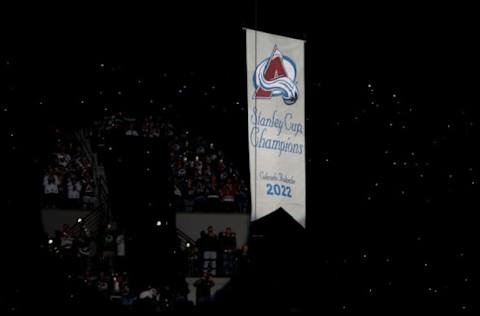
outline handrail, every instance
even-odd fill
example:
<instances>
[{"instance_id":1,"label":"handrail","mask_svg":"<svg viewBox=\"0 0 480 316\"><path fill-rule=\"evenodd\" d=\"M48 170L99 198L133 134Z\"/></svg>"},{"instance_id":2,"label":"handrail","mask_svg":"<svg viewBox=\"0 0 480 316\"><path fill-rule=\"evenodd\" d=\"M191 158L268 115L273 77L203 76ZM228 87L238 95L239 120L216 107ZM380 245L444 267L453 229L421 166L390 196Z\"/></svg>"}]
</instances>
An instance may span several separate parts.
<instances>
[{"instance_id":1,"label":"handrail","mask_svg":"<svg viewBox=\"0 0 480 316\"><path fill-rule=\"evenodd\" d=\"M71 228L73 234L75 234L79 232L83 227L84 226L86 226L91 223L95 220L100 217L101 213L100 210L101 206L99 206L93 210L84 217L83 217L81 222L76 222Z\"/></svg>"},{"instance_id":2,"label":"handrail","mask_svg":"<svg viewBox=\"0 0 480 316\"><path fill-rule=\"evenodd\" d=\"M196 241L189 236L181 230L178 228L176 228L177 236L181 237L183 239L191 244L192 246L196 246Z\"/></svg>"},{"instance_id":3,"label":"handrail","mask_svg":"<svg viewBox=\"0 0 480 316\"><path fill-rule=\"evenodd\" d=\"M99 187L99 196L100 204L103 205L104 209L105 217L106 222L111 222L111 217L112 219L111 213L111 209L109 196L108 189L105 178L104 176L100 176L97 178L97 182Z\"/></svg>"},{"instance_id":4,"label":"handrail","mask_svg":"<svg viewBox=\"0 0 480 316\"><path fill-rule=\"evenodd\" d=\"M81 129L77 131L76 130L75 135L80 143L83 150L92 165L93 177L95 181L95 188L97 200L95 208L84 220L85 224L95 215L95 220L100 220L99 226L103 227L107 223L111 223L111 208L109 202L108 188L103 174L100 175L98 168L99 167L98 162L90 144L86 136L85 129ZM78 226L82 223L77 223L73 226Z\"/></svg>"}]
</instances>

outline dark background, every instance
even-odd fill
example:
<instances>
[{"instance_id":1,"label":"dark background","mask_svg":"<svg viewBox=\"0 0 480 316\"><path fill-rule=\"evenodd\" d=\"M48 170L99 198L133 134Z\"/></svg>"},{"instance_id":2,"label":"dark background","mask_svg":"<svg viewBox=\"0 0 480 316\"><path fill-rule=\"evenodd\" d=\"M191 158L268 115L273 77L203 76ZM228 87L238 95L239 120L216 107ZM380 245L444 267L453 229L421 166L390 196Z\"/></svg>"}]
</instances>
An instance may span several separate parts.
<instances>
[{"instance_id":1,"label":"dark background","mask_svg":"<svg viewBox=\"0 0 480 316\"><path fill-rule=\"evenodd\" d=\"M60 126L70 129L83 126L99 115L106 104L141 113L155 111L172 103L187 128L218 141L248 178L248 151L246 134L245 47L242 26L306 40L307 218L310 259L305 264L313 278L310 292L322 309L331 311L412 308L430 310L473 311L476 280L474 240L478 238L474 217L478 206L478 88L478 22L471 9L437 5L422 7L417 5L384 7L365 5L335 7L304 1L285 3L239 1L231 3L180 3L157 7L83 7L61 8L57 14L53 8L3 8L2 13L0 74L1 106L9 109L2 113L2 165L7 176L2 188L6 209L17 209L4 213L6 253L10 255L5 272L13 279L7 289L19 282L26 285L33 283L40 289L51 282L37 253L39 224L36 199L41 171L38 161L45 152L51 127ZM297 272L285 266L285 274L291 277ZM186 92L179 95L177 90L187 84Z\"/></svg>"}]
</instances>

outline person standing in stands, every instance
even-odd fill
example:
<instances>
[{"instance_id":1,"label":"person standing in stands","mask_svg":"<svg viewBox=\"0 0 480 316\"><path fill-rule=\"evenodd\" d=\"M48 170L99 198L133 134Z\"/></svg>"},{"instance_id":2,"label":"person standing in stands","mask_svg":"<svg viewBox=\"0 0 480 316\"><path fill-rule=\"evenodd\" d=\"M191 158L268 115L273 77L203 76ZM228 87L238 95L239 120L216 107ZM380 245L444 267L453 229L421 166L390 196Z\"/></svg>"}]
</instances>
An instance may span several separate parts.
<instances>
[{"instance_id":1,"label":"person standing in stands","mask_svg":"<svg viewBox=\"0 0 480 316\"><path fill-rule=\"evenodd\" d=\"M117 251L116 256L116 270L123 272L127 271L126 270L126 264L125 259L126 261L125 254L126 256L125 247L125 235L123 231L122 231L117 235L116 240Z\"/></svg>"},{"instance_id":2,"label":"person standing in stands","mask_svg":"<svg viewBox=\"0 0 480 316\"><path fill-rule=\"evenodd\" d=\"M236 250L234 253L234 268L237 273L239 272L244 273L248 270L251 263L248 250L248 245L244 244L241 248Z\"/></svg>"},{"instance_id":3,"label":"person standing in stands","mask_svg":"<svg viewBox=\"0 0 480 316\"><path fill-rule=\"evenodd\" d=\"M103 247L103 261L107 264L107 268L111 271L113 271L113 262L116 250L116 241L113 230L111 224L108 224L107 229L105 233Z\"/></svg>"},{"instance_id":4,"label":"person standing in stands","mask_svg":"<svg viewBox=\"0 0 480 316\"><path fill-rule=\"evenodd\" d=\"M223 273L226 275L231 275L233 270L234 252L236 249L236 235L230 227L226 227L225 231L219 234L219 239L220 249L222 257L222 263Z\"/></svg>"},{"instance_id":5,"label":"person standing in stands","mask_svg":"<svg viewBox=\"0 0 480 316\"><path fill-rule=\"evenodd\" d=\"M203 239L201 243L203 250L203 271L208 273L212 275L216 275L217 259L218 244L218 240L217 235L214 233L212 225L207 228L207 233L203 235Z\"/></svg>"},{"instance_id":6,"label":"person standing in stands","mask_svg":"<svg viewBox=\"0 0 480 316\"><path fill-rule=\"evenodd\" d=\"M69 207L73 207L75 208L79 206L80 195L82 188L81 182L77 180L75 176L73 175L67 182L67 196L69 203Z\"/></svg>"},{"instance_id":7,"label":"person standing in stands","mask_svg":"<svg viewBox=\"0 0 480 316\"><path fill-rule=\"evenodd\" d=\"M49 176L47 180L47 182L44 186L44 190L46 201L46 207L49 208L56 208L58 201L59 190L58 185L54 177L53 176Z\"/></svg>"},{"instance_id":8,"label":"person standing in stands","mask_svg":"<svg viewBox=\"0 0 480 316\"><path fill-rule=\"evenodd\" d=\"M223 203L224 208L227 212L231 212L236 211L234 201L235 203L235 196L237 195L238 191L236 183L230 177L228 178L227 178L226 182L222 187L221 191L221 195Z\"/></svg>"},{"instance_id":9,"label":"person standing in stands","mask_svg":"<svg viewBox=\"0 0 480 316\"><path fill-rule=\"evenodd\" d=\"M89 249L88 258L87 271L91 271L93 268L93 267L97 265L97 243L93 237L91 236L89 237L88 238L88 251Z\"/></svg>"},{"instance_id":10,"label":"person standing in stands","mask_svg":"<svg viewBox=\"0 0 480 316\"><path fill-rule=\"evenodd\" d=\"M84 209L93 209L96 201L95 196L94 185L92 180L89 180L86 185L85 188L83 199L84 203Z\"/></svg>"},{"instance_id":11,"label":"person standing in stands","mask_svg":"<svg viewBox=\"0 0 480 316\"><path fill-rule=\"evenodd\" d=\"M139 134L135 128L135 124L134 123L130 123L128 128L125 134L127 136L139 136Z\"/></svg>"},{"instance_id":12,"label":"person standing in stands","mask_svg":"<svg viewBox=\"0 0 480 316\"><path fill-rule=\"evenodd\" d=\"M199 305L203 305L209 302L211 298L211 289L215 284L208 273L204 272L201 278L197 280L194 284L196 288L196 304Z\"/></svg>"}]
</instances>

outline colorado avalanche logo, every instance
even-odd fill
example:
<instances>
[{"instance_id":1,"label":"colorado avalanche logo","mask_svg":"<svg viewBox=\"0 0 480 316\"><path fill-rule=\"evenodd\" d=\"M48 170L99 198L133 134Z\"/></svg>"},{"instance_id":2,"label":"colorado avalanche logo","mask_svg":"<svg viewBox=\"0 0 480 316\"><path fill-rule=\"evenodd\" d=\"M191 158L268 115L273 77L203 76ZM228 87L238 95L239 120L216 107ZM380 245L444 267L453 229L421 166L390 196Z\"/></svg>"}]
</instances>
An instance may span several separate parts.
<instances>
[{"instance_id":1,"label":"colorado avalanche logo","mask_svg":"<svg viewBox=\"0 0 480 316\"><path fill-rule=\"evenodd\" d=\"M280 96L282 97L285 104L290 105L294 104L298 98L298 91L295 80L296 76L296 67L294 62L286 56L283 56L276 45L275 46L271 55L271 56L258 64L254 72L253 81L255 88L255 93L254 98L264 98L269 99L273 97Z\"/></svg>"}]
</instances>

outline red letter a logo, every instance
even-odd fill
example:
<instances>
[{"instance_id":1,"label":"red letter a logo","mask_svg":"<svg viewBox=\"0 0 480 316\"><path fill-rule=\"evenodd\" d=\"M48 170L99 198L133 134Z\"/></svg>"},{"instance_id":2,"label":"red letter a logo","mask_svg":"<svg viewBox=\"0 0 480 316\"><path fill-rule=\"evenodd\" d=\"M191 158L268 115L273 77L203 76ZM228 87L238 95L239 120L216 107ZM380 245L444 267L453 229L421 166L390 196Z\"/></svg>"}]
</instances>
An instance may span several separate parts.
<instances>
[{"instance_id":1,"label":"red letter a logo","mask_svg":"<svg viewBox=\"0 0 480 316\"><path fill-rule=\"evenodd\" d=\"M283 57L277 47L275 46L267 66L263 75L265 81L272 81L278 78L285 77L287 76L283 63ZM268 90L264 90L260 85L256 91L255 96L258 98L271 98L272 91Z\"/></svg>"}]
</instances>

